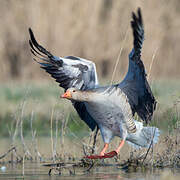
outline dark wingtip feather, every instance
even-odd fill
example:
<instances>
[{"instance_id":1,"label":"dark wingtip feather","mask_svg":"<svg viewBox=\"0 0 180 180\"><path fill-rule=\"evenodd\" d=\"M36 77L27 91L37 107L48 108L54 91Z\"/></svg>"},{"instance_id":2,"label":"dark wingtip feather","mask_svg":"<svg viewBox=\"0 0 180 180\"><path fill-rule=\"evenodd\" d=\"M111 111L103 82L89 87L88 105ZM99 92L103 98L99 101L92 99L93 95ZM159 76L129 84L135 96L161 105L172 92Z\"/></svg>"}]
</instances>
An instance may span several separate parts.
<instances>
[{"instance_id":1,"label":"dark wingtip feather","mask_svg":"<svg viewBox=\"0 0 180 180\"><path fill-rule=\"evenodd\" d=\"M138 11L139 20L140 24L142 24L143 26L142 15L141 10L139 6Z\"/></svg>"},{"instance_id":2,"label":"dark wingtip feather","mask_svg":"<svg viewBox=\"0 0 180 180\"><path fill-rule=\"evenodd\" d=\"M34 36L33 32L31 28L27 29L29 30L29 33L32 40L33 38L31 37L35 37Z\"/></svg>"},{"instance_id":3,"label":"dark wingtip feather","mask_svg":"<svg viewBox=\"0 0 180 180\"><path fill-rule=\"evenodd\" d=\"M34 44L35 46L39 46L39 45L36 40L33 32L31 28L29 28L29 33L31 41L30 39L29 41L31 44L29 45Z\"/></svg>"},{"instance_id":4,"label":"dark wingtip feather","mask_svg":"<svg viewBox=\"0 0 180 180\"><path fill-rule=\"evenodd\" d=\"M29 27L28 29L30 34L32 31L32 29Z\"/></svg>"},{"instance_id":5,"label":"dark wingtip feather","mask_svg":"<svg viewBox=\"0 0 180 180\"><path fill-rule=\"evenodd\" d=\"M40 45L38 43L35 38L34 34L31 28L28 29L29 31L30 38L29 43L30 45L33 50L34 51L38 54L42 56L43 56L42 53L43 54L49 57L49 58L53 58L53 55L43 47ZM41 52L42 54L39 53Z\"/></svg>"},{"instance_id":6,"label":"dark wingtip feather","mask_svg":"<svg viewBox=\"0 0 180 180\"><path fill-rule=\"evenodd\" d=\"M142 43L143 45L144 37L144 29L142 17L141 10L142 9L138 8L137 12L137 16L133 11L132 13L132 17L131 26L133 31L134 41L134 46L135 54L139 56L141 55Z\"/></svg>"}]
</instances>

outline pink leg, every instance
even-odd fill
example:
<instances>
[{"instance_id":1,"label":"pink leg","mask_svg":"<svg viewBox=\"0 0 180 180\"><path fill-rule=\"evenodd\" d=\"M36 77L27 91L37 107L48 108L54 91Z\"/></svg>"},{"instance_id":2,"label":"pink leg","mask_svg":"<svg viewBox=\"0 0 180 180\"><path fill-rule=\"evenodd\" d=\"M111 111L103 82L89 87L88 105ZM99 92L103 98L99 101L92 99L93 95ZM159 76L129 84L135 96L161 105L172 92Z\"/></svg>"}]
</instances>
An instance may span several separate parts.
<instances>
[{"instance_id":1,"label":"pink leg","mask_svg":"<svg viewBox=\"0 0 180 180\"><path fill-rule=\"evenodd\" d=\"M117 155L120 151L120 150L123 146L125 142L125 140L122 140L118 147L115 151L112 151L108 153L105 153L105 152L107 149L109 145L110 144L105 143L103 150L100 152L100 155L94 155L88 156L85 158L92 159L98 159L111 158L115 156L117 156Z\"/></svg>"},{"instance_id":2,"label":"pink leg","mask_svg":"<svg viewBox=\"0 0 180 180\"><path fill-rule=\"evenodd\" d=\"M107 158L111 158L115 156L117 156L117 155L122 147L123 147L125 140L122 140L118 147L115 151L112 151L103 155L105 156L103 157Z\"/></svg>"},{"instance_id":3,"label":"pink leg","mask_svg":"<svg viewBox=\"0 0 180 180\"><path fill-rule=\"evenodd\" d=\"M106 143L105 142L104 147L100 153L101 156L105 156L104 155L109 145L110 144Z\"/></svg>"},{"instance_id":4,"label":"pink leg","mask_svg":"<svg viewBox=\"0 0 180 180\"><path fill-rule=\"evenodd\" d=\"M122 140L117 149L115 150L117 154L118 154L120 150L123 146L125 142L125 140Z\"/></svg>"}]
</instances>

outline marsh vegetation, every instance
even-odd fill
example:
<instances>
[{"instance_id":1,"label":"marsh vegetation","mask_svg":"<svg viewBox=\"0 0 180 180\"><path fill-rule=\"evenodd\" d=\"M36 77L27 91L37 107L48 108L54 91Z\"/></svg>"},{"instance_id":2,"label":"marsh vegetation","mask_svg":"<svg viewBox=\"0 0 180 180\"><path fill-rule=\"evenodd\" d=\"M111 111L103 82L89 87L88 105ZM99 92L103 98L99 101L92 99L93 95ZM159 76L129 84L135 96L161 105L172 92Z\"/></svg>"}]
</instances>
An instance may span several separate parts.
<instances>
[{"instance_id":1,"label":"marsh vegetation","mask_svg":"<svg viewBox=\"0 0 180 180\"><path fill-rule=\"evenodd\" d=\"M0 12L1 21L0 38L0 120L0 167L14 167L22 169L16 172L22 175L28 173L28 167L38 174L44 164L52 164L41 171L47 174L51 168L53 173L78 174L80 169L80 174L89 168L92 170L97 167L103 173L106 169L105 165L114 172L111 168L115 166L117 171L130 172L142 171L144 178L147 171L155 172L162 168L169 168L177 173L180 167L180 70L179 52L180 34L178 30L180 26L179 13L180 4L179 0L166 1L162 0L153 0L145 2L140 0L134 1L122 0L118 1L112 0L87 1L79 0L72 1L56 0L52 2L48 0L30 1L9 0L1 1ZM102 84L120 81L127 70L128 60L128 55L132 47L132 39L129 22L131 11L137 9L137 5L141 7L144 19L146 40L144 44L142 58L145 65L151 86L158 103L151 125L157 126L161 131L160 143L149 149L143 149L139 151L132 149L126 144L118 157L101 161L87 161L82 158L92 152L94 135L80 119L70 103L58 97L64 92L57 84L32 61L28 44L28 28L30 27L34 30L39 42L54 54L59 56L74 55L90 59L96 63L98 72L101 77L100 81ZM98 133L95 149L96 154L103 146L100 135ZM119 143L119 139L115 138L110 148L113 149ZM162 178L171 177L171 173L163 173ZM116 175L110 177L120 178ZM74 172L74 166L78 167ZM38 172L33 169L39 168ZM119 55L119 63L117 61Z\"/></svg>"},{"instance_id":2,"label":"marsh vegetation","mask_svg":"<svg viewBox=\"0 0 180 180\"><path fill-rule=\"evenodd\" d=\"M5 153L9 149L9 153L1 159L1 163L6 162L12 162L16 163L25 160L29 160L37 162L51 162L55 163L64 162L72 162L77 163L86 155L92 152L93 144L93 134L83 122L79 118L77 114L69 102L59 98L60 94L63 93L57 86L55 82L50 82L52 83L46 82L40 84L36 83L28 82L22 84L16 83L4 83L1 89L1 97L3 97L1 103L1 109L0 113L2 126L1 127L1 136L5 138L5 145L1 146L1 154ZM138 151L131 148L127 145L122 150L119 156L112 160L105 160L108 162L115 163L125 168L134 168L132 169L159 167L173 167L180 168L180 135L180 117L179 113L180 105L180 101L178 98L180 90L178 83L171 86L170 92L167 92L160 88L165 87L168 82L160 81L151 85L158 102L158 107L151 125L155 125L161 129L161 135L159 143L149 150L145 149ZM103 145L100 135L98 134L95 150L95 154L99 151ZM116 146L120 139L116 138L111 146L111 149ZM91 162L84 162L87 166ZM96 164L100 164L103 162L99 162Z\"/></svg>"}]
</instances>

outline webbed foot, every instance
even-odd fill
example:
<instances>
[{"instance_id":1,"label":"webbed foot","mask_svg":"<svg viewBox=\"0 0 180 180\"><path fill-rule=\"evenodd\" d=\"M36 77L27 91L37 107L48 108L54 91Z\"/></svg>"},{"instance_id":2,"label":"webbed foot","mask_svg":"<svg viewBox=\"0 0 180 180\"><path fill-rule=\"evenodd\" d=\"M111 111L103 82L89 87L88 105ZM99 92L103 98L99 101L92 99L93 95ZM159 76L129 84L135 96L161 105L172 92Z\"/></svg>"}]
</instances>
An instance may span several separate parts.
<instances>
[{"instance_id":1,"label":"webbed foot","mask_svg":"<svg viewBox=\"0 0 180 180\"><path fill-rule=\"evenodd\" d=\"M100 159L111 158L115 156L117 156L117 152L116 151L112 151L108 153L106 153L103 155L93 155L87 156L84 158L91 159Z\"/></svg>"}]
</instances>

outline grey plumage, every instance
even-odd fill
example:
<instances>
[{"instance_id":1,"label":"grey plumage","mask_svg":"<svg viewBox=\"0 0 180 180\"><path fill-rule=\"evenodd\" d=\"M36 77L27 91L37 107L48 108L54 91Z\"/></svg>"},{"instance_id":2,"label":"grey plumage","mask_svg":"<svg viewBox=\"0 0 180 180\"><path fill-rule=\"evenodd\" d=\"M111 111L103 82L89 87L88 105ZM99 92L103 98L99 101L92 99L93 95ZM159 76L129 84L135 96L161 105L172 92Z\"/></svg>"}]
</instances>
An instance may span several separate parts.
<instances>
[{"instance_id":1,"label":"grey plumage","mask_svg":"<svg viewBox=\"0 0 180 180\"><path fill-rule=\"evenodd\" d=\"M98 85L98 81L96 71L96 67L94 63L90 61L86 60L82 58L71 56L67 56L63 58L62 57L58 57L53 55L43 47L37 43L37 42L31 29L29 28L30 39L29 42L31 49L32 54L35 56L33 59L40 64L42 69L43 69L47 72L59 83L60 87L62 87L66 90L71 87L75 87L77 89L85 90L90 88L94 88ZM73 105L77 111L82 120L93 130L94 130L97 125L97 124L88 112L87 112L85 104L82 102L78 102L72 101Z\"/></svg>"},{"instance_id":2,"label":"grey plumage","mask_svg":"<svg viewBox=\"0 0 180 180\"><path fill-rule=\"evenodd\" d=\"M31 29L29 29L30 38L29 42L31 49L32 54L37 58L33 58L41 65L41 68L45 69L52 77L56 79L56 81L60 83L60 86L64 88L65 90L71 87L74 87L78 89L82 89L82 90L90 88L94 88L98 83L95 64L93 62L86 60L82 58L70 56L64 57L65 58L55 56L53 55L48 51L40 45L37 42Z\"/></svg>"},{"instance_id":3,"label":"grey plumage","mask_svg":"<svg viewBox=\"0 0 180 180\"><path fill-rule=\"evenodd\" d=\"M153 144L157 143L160 132L159 132L158 128L154 127L143 127L142 123L134 120L132 111L128 98L124 92L120 88L116 86L111 86L109 87L98 88L91 91L92 90L86 91L80 91L77 99L85 102L88 111L97 123L100 129L103 139L105 143L109 143L114 136L118 136L125 140L129 142L129 144L136 148L146 147L147 149L153 140Z\"/></svg>"},{"instance_id":4,"label":"grey plumage","mask_svg":"<svg viewBox=\"0 0 180 180\"><path fill-rule=\"evenodd\" d=\"M133 32L134 39L133 48L129 56L129 66L128 71L124 79L121 83L114 85L102 87L99 86L97 77L95 64L92 62L79 57L69 56L62 58L53 55L40 45L37 42L31 29L29 29L30 37L29 43L31 47L31 52L35 57L35 61L39 63L43 69L44 69L58 82L60 86L66 90L70 88L76 88L82 95L88 95L83 101L83 96L79 99L72 98L71 100L81 119L93 130L94 130L97 125L100 129L104 142L109 143L114 136L118 136L125 140L125 139L132 143L137 147L147 147L152 136L151 129L155 130L154 135L157 141L159 134L159 129L152 127L143 127L142 123L134 121L133 117L136 112L141 119L148 123L152 118L153 113L156 107L156 101L152 93L149 85L147 81L144 65L141 59L141 52L144 39L144 28L140 9L138 9L137 16L132 12L132 18L131 25Z\"/></svg>"}]
</instances>

